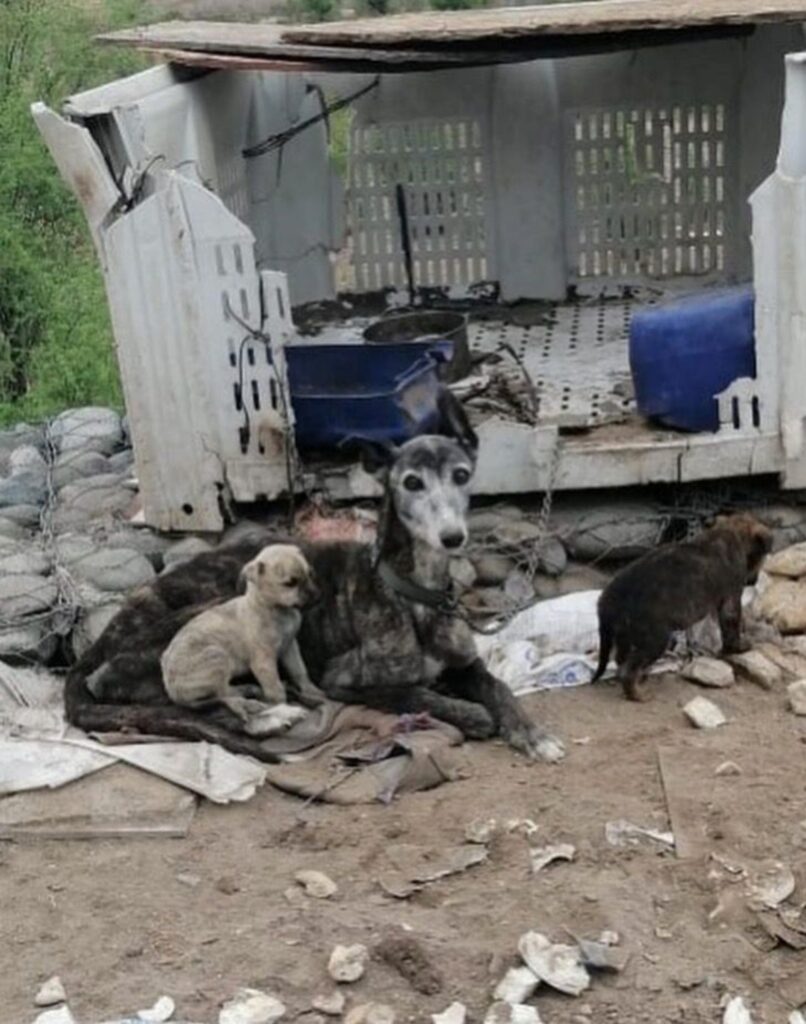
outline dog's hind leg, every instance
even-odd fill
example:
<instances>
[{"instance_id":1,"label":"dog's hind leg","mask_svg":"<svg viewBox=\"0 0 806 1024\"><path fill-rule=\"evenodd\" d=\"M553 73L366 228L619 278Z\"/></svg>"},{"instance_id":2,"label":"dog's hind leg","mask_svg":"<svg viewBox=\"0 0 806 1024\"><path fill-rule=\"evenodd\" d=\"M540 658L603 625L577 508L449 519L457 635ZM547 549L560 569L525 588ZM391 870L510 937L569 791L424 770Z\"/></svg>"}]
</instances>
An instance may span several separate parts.
<instances>
[{"instance_id":1,"label":"dog's hind leg","mask_svg":"<svg viewBox=\"0 0 806 1024\"><path fill-rule=\"evenodd\" d=\"M510 746L531 758L543 760L552 763L560 760L566 755L562 741L534 724L524 712L510 689L487 670L480 659L476 659L465 667L447 669L442 678L453 690L464 698L485 708L491 717L496 731Z\"/></svg>"},{"instance_id":2,"label":"dog's hind leg","mask_svg":"<svg viewBox=\"0 0 806 1024\"><path fill-rule=\"evenodd\" d=\"M749 645L741 638L742 622L741 593L733 595L721 604L718 610L718 617L722 641L722 654L737 654L748 649Z\"/></svg>"}]
</instances>

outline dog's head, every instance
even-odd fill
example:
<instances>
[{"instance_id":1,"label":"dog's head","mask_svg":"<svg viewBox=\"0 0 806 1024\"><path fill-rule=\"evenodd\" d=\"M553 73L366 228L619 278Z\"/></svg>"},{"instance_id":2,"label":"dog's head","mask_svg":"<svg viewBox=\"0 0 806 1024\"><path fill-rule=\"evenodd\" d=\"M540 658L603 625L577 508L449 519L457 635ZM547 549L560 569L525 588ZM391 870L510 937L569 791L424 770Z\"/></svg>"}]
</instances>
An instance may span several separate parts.
<instances>
[{"instance_id":1,"label":"dog's head","mask_svg":"<svg viewBox=\"0 0 806 1024\"><path fill-rule=\"evenodd\" d=\"M397 517L411 536L436 550L457 553L465 544L468 536L467 519L472 478L476 465L478 439L470 424L460 403L448 390L442 390L439 400L440 422L438 433L418 436L400 446L372 444L362 445L362 462L366 470L383 476L389 497Z\"/></svg>"},{"instance_id":2,"label":"dog's head","mask_svg":"<svg viewBox=\"0 0 806 1024\"><path fill-rule=\"evenodd\" d=\"M312 569L299 548L294 545L274 544L263 548L258 555L245 565L241 574L249 592L250 590L258 594L262 601L273 606L288 607L303 607L315 601L319 593Z\"/></svg>"},{"instance_id":3,"label":"dog's head","mask_svg":"<svg viewBox=\"0 0 806 1024\"><path fill-rule=\"evenodd\" d=\"M762 523L749 513L743 512L717 517L714 526L722 530L728 530L738 538L746 555L747 568L746 583L753 586L757 581L761 566L765 558L771 552L773 540L771 531Z\"/></svg>"}]
</instances>

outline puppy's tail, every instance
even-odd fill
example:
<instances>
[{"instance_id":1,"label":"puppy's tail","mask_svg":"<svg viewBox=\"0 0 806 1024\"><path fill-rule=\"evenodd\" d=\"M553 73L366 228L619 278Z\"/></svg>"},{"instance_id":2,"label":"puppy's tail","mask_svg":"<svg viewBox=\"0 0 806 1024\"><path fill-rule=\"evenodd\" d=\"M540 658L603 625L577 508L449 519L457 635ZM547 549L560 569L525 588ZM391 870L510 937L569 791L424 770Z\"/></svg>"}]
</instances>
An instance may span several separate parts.
<instances>
[{"instance_id":1,"label":"puppy's tail","mask_svg":"<svg viewBox=\"0 0 806 1024\"><path fill-rule=\"evenodd\" d=\"M600 612L599 619L599 626L600 644L598 664L594 675L591 681L595 682L602 677L607 667L612 649L614 640L614 634L612 622Z\"/></svg>"}]
</instances>

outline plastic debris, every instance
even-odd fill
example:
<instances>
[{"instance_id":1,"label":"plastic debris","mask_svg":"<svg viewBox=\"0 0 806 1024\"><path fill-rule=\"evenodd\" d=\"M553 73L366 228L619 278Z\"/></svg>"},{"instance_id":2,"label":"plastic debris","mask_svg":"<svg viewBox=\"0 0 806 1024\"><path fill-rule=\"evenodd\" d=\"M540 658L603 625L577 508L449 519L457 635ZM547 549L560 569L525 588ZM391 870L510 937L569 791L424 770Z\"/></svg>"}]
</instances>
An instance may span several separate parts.
<instances>
[{"instance_id":1,"label":"plastic debris","mask_svg":"<svg viewBox=\"0 0 806 1024\"><path fill-rule=\"evenodd\" d=\"M37 993L34 999L35 1006L40 1007L49 1007L59 1003L66 1002L66 994L59 976L53 976L44 983Z\"/></svg>"},{"instance_id":2,"label":"plastic debris","mask_svg":"<svg viewBox=\"0 0 806 1024\"><path fill-rule=\"evenodd\" d=\"M503 1002L496 1002L489 1009L484 1019L484 1024L542 1024L537 1008L527 1005L519 1005Z\"/></svg>"},{"instance_id":3,"label":"plastic debris","mask_svg":"<svg viewBox=\"0 0 806 1024\"><path fill-rule=\"evenodd\" d=\"M163 1024L171 1018L175 1011L175 1005L174 1001L171 997L166 995L159 998L152 1008L138 1011L137 1016L139 1020L153 1024Z\"/></svg>"},{"instance_id":4,"label":"plastic debris","mask_svg":"<svg viewBox=\"0 0 806 1024\"><path fill-rule=\"evenodd\" d=\"M522 1004L534 994L540 984L540 980L529 967L524 966L509 969L496 987L493 994L494 1000L514 1004Z\"/></svg>"},{"instance_id":5,"label":"plastic debris","mask_svg":"<svg viewBox=\"0 0 806 1024\"><path fill-rule=\"evenodd\" d=\"M576 851L575 847L570 844L556 844L543 847L530 849L530 856L532 872L534 875L551 863L558 860L572 861L575 857Z\"/></svg>"},{"instance_id":6,"label":"plastic debris","mask_svg":"<svg viewBox=\"0 0 806 1024\"><path fill-rule=\"evenodd\" d=\"M76 1021L67 1005L63 1005L56 1009L49 1009L38 1015L33 1024L76 1024Z\"/></svg>"},{"instance_id":7,"label":"plastic debris","mask_svg":"<svg viewBox=\"0 0 806 1024\"><path fill-rule=\"evenodd\" d=\"M742 775L742 769L736 762L730 761L726 761L718 765L714 773L717 777L734 776Z\"/></svg>"},{"instance_id":8,"label":"plastic debris","mask_svg":"<svg viewBox=\"0 0 806 1024\"><path fill-rule=\"evenodd\" d=\"M723 1024L754 1024L751 1015L742 997L734 997L727 1003L723 1018Z\"/></svg>"},{"instance_id":9,"label":"plastic debris","mask_svg":"<svg viewBox=\"0 0 806 1024\"><path fill-rule=\"evenodd\" d=\"M615 821L607 822L605 826L605 834L608 844L617 847L624 847L635 846L643 841L648 840L662 847L674 848L675 840L672 832L662 832L658 830L641 827L622 819Z\"/></svg>"},{"instance_id":10,"label":"plastic debris","mask_svg":"<svg viewBox=\"0 0 806 1024\"><path fill-rule=\"evenodd\" d=\"M238 991L231 1001L225 1003L219 1014L218 1024L272 1024L282 1018L286 1011L286 1007L280 1000L273 996L255 989L243 988Z\"/></svg>"},{"instance_id":11,"label":"plastic debris","mask_svg":"<svg viewBox=\"0 0 806 1024\"><path fill-rule=\"evenodd\" d=\"M582 961L586 966L596 970L619 973L625 969L630 956L626 951L615 948L615 944L609 944L599 941L574 938L580 951Z\"/></svg>"},{"instance_id":12,"label":"plastic debris","mask_svg":"<svg viewBox=\"0 0 806 1024\"><path fill-rule=\"evenodd\" d=\"M355 944L350 946L338 945L332 951L328 964L328 974L338 983L352 983L359 980L364 975L369 956L369 952L366 946L359 944Z\"/></svg>"},{"instance_id":13,"label":"plastic debris","mask_svg":"<svg viewBox=\"0 0 806 1024\"><path fill-rule=\"evenodd\" d=\"M486 860L488 855L488 847L475 843L467 844L442 850L413 844L402 844L387 848L386 855L392 866L390 870L385 870L378 880L382 888L390 895L403 899L420 890L424 885L461 872Z\"/></svg>"},{"instance_id":14,"label":"plastic debris","mask_svg":"<svg viewBox=\"0 0 806 1024\"><path fill-rule=\"evenodd\" d=\"M791 710L798 716L806 715L806 679L800 679L789 684L787 688L787 693Z\"/></svg>"},{"instance_id":15,"label":"plastic debris","mask_svg":"<svg viewBox=\"0 0 806 1024\"><path fill-rule=\"evenodd\" d=\"M325 874L314 870L301 870L296 873L295 881L303 887L307 895L319 899L326 899L332 897L338 890L337 884Z\"/></svg>"},{"instance_id":16,"label":"plastic debris","mask_svg":"<svg viewBox=\"0 0 806 1024\"><path fill-rule=\"evenodd\" d=\"M346 998L342 991L335 990L332 993L315 997L312 1001L312 1008L328 1016L340 1017L344 1010L346 1002Z\"/></svg>"},{"instance_id":17,"label":"plastic debris","mask_svg":"<svg viewBox=\"0 0 806 1024\"><path fill-rule=\"evenodd\" d=\"M465 1024L467 1009L464 1004L458 1002L454 1002L444 1011L440 1013L431 1015L432 1024Z\"/></svg>"},{"instance_id":18,"label":"plastic debris","mask_svg":"<svg viewBox=\"0 0 806 1024\"><path fill-rule=\"evenodd\" d=\"M487 819L475 819L465 828L465 838L468 842L483 845L490 842L497 830L498 826L497 819L493 818Z\"/></svg>"},{"instance_id":19,"label":"plastic debris","mask_svg":"<svg viewBox=\"0 0 806 1024\"><path fill-rule=\"evenodd\" d=\"M795 891L795 878L788 866L780 862L770 860L752 875L748 884L748 894L752 907L774 909Z\"/></svg>"},{"instance_id":20,"label":"plastic debris","mask_svg":"<svg viewBox=\"0 0 806 1024\"><path fill-rule=\"evenodd\" d=\"M541 933L531 931L524 934L519 940L518 949L523 960L539 979L557 990L573 996L577 996L590 986L590 978L586 969L582 962L578 947L552 943Z\"/></svg>"},{"instance_id":21,"label":"plastic debris","mask_svg":"<svg viewBox=\"0 0 806 1024\"><path fill-rule=\"evenodd\" d=\"M702 729L712 729L724 724L727 720L724 714L716 704L706 698L698 696L689 701L683 708L683 712L696 727Z\"/></svg>"},{"instance_id":22,"label":"plastic debris","mask_svg":"<svg viewBox=\"0 0 806 1024\"><path fill-rule=\"evenodd\" d=\"M531 818L511 818L505 824L505 829L509 834L519 832L528 838L533 835L539 830L539 826Z\"/></svg>"}]
</instances>

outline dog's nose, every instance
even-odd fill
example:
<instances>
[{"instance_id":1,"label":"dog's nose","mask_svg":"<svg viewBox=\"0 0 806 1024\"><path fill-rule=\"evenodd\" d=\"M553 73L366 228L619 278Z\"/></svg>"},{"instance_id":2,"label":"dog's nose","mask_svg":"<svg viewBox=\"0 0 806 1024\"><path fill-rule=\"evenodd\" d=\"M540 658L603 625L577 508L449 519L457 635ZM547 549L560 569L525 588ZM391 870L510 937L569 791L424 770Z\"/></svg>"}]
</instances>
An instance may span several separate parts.
<instances>
[{"instance_id":1,"label":"dog's nose","mask_svg":"<svg viewBox=\"0 0 806 1024\"><path fill-rule=\"evenodd\" d=\"M461 547L465 542L465 533L456 531L454 532L447 533L439 535L442 544L446 549L453 550Z\"/></svg>"}]
</instances>

